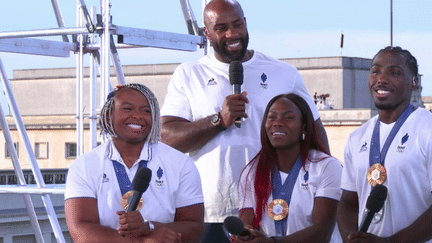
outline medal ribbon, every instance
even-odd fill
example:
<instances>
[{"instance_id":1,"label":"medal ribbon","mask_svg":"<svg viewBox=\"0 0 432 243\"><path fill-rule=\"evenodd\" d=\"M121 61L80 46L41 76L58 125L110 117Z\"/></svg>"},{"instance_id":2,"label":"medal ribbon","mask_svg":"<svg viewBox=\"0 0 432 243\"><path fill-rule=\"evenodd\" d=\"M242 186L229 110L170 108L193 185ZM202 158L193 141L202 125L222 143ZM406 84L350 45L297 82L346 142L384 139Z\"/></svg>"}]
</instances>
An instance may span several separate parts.
<instances>
[{"instance_id":1,"label":"medal ribbon","mask_svg":"<svg viewBox=\"0 0 432 243\"><path fill-rule=\"evenodd\" d=\"M129 178L123 165L117 161L116 160L112 160L117 179L121 192L122 195L131 190L132 190L132 184ZM147 167L147 165L148 161L144 160L139 161L139 165L138 169L144 166Z\"/></svg>"},{"instance_id":2,"label":"medal ribbon","mask_svg":"<svg viewBox=\"0 0 432 243\"><path fill-rule=\"evenodd\" d=\"M409 116L414 110L414 105L410 104L401 115L397 120L395 124L391 130L380 153L380 123L379 116L376 122L373 132L371 140L370 153L369 157L370 165L371 166L374 164L379 163L384 166L385 158L389 148L394 138L401 127L406 120Z\"/></svg>"},{"instance_id":3,"label":"medal ribbon","mask_svg":"<svg viewBox=\"0 0 432 243\"><path fill-rule=\"evenodd\" d=\"M273 200L278 199L282 199L286 201L289 206L291 197L294 186L298 176L300 170L302 166L301 157L299 156L289 173L287 178L283 184L281 178L279 171L275 165L274 169L273 167L271 181L272 179L272 190ZM278 236L283 236L286 234L287 222L287 217L279 221L275 221L276 232Z\"/></svg>"}]
</instances>

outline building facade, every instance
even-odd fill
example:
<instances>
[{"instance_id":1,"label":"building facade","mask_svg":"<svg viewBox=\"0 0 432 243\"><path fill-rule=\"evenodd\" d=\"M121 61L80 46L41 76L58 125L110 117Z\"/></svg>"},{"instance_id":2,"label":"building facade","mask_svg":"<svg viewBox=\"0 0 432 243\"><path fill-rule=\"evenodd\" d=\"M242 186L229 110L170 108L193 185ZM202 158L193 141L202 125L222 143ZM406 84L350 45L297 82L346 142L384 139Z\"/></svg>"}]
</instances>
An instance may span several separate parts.
<instances>
[{"instance_id":1,"label":"building facade","mask_svg":"<svg viewBox=\"0 0 432 243\"><path fill-rule=\"evenodd\" d=\"M40 168L45 169L66 169L76 157L76 122L75 91L76 87L75 68L59 68L51 69L15 70L10 81L12 89ZM312 96L325 97L331 108L320 110L321 118L328 134L332 154L341 161L343 161L343 148L348 135L356 128L376 114L373 103L368 90L368 77L371 59L348 57L324 57L320 58L308 58L280 59L297 67L305 82L306 87ZM149 87L155 94L161 106L162 106L171 75L178 64L154 64L150 65L130 65L122 67L128 83L142 83ZM21 165L25 169L30 168L23 145L20 141L12 117L8 116L8 120ZM84 86L85 121L84 130L85 152L92 148L89 142L89 104L88 74ZM13 169L3 136L0 136L0 169ZM418 105L422 105L420 89L413 96ZM112 69L111 83L116 84L115 73ZM98 101L98 108L102 101ZM101 142L100 137L97 142Z\"/></svg>"}]
</instances>

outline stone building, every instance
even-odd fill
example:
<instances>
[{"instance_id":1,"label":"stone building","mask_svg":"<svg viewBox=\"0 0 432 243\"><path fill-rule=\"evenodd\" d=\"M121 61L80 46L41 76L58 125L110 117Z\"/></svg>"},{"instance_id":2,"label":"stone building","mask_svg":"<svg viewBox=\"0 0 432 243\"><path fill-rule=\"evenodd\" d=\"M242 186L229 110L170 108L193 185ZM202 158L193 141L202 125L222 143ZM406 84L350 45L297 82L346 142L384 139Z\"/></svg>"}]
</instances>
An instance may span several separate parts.
<instances>
[{"instance_id":1,"label":"stone building","mask_svg":"<svg viewBox=\"0 0 432 243\"><path fill-rule=\"evenodd\" d=\"M14 70L11 86L39 164L41 169L66 169L76 156L76 124L75 91L76 87L75 68L58 68L50 69ZM368 77L371 59L351 57L323 57L319 58L305 58L281 59L296 66L301 74L308 90L312 96L326 96L326 101L331 105L331 109L320 110L321 118L328 134L332 154L343 163L343 150L346 139L353 130L376 114L373 103L368 90ZM147 85L156 95L161 105L163 104L168 82L174 70L178 64L155 64L153 65L128 65L123 67L126 80L129 83L135 82ZM12 116L8 118L13 137L17 147L20 161L23 168L30 168L26 155L15 128ZM0 149L0 169L13 169L6 146L2 145ZM88 142L89 135L88 125L89 119L85 119L85 151L89 151L92 147ZM84 93L84 105L89 103L88 80L86 77ZM420 88L413 96L413 100L423 107ZM111 83L116 84L115 73L112 69ZM88 115L89 105L85 105L84 114ZM5 144L4 137L0 136L0 144Z\"/></svg>"}]
</instances>

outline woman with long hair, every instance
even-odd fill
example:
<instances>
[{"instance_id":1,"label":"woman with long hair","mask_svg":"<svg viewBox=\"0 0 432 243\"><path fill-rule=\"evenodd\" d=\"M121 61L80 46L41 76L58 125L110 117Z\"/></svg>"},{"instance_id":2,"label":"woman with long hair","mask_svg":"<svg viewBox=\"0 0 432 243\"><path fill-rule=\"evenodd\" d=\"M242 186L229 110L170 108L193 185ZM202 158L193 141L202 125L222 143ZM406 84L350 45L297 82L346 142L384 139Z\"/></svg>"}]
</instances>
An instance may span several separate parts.
<instances>
[{"instance_id":1,"label":"woman with long hair","mask_svg":"<svg viewBox=\"0 0 432 243\"><path fill-rule=\"evenodd\" d=\"M235 242L340 242L340 237L335 224L337 204L341 194L340 183L342 166L338 160L329 154L318 141L311 112L307 103L300 96L291 93L276 96L268 103L264 115L261 128L261 141L262 147L260 151L245 168L240 179L240 209L239 217L251 233L250 237L234 236L230 239Z\"/></svg>"}]
</instances>

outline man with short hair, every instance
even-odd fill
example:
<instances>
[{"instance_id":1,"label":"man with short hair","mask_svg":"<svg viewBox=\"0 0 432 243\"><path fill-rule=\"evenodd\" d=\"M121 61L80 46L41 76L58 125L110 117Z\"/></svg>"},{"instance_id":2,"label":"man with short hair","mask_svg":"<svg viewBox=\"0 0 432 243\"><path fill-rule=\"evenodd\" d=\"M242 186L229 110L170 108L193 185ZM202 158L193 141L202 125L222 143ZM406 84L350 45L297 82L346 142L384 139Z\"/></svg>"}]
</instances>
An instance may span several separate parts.
<instances>
[{"instance_id":1,"label":"man with short hair","mask_svg":"<svg viewBox=\"0 0 432 243\"><path fill-rule=\"evenodd\" d=\"M372 65L369 78L369 89L379 114L357 129L350 135L346 146L341 186L343 190L342 196L339 203L337 220L341 235L344 242L432 242L432 128L431 124L432 114L423 108L415 107L410 103L412 91L418 89L418 73L417 62L410 52L399 47L388 47L379 51L372 60ZM366 214L365 208L372 188L378 184L382 184L389 190L382 210L375 214L366 232L357 232Z\"/></svg>"},{"instance_id":2,"label":"man with short hair","mask_svg":"<svg viewBox=\"0 0 432 243\"><path fill-rule=\"evenodd\" d=\"M188 153L198 167L202 180L205 204L205 218L206 226L202 242L228 242L222 229L222 223L226 217L238 215L239 206L238 197L238 182L240 174L246 165L260 150L260 128L266 105L271 98L282 93L295 93L303 97L308 103L313 113L317 130L320 135L320 141L328 151L327 138L317 110L311 97L307 91L299 72L291 65L267 56L259 52L247 49L249 39L246 21L241 5L236 0L212 0L204 9L204 33L213 45L214 53L207 55L196 61L185 62L176 69L172 77L161 113L162 117L162 141L183 152ZM241 94L233 94L228 75L229 64L233 61L241 61L244 71L244 80ZM232 126L237 119L241 119L241 127Z\"/></svg>"}]
</instances>

